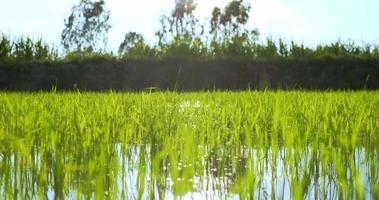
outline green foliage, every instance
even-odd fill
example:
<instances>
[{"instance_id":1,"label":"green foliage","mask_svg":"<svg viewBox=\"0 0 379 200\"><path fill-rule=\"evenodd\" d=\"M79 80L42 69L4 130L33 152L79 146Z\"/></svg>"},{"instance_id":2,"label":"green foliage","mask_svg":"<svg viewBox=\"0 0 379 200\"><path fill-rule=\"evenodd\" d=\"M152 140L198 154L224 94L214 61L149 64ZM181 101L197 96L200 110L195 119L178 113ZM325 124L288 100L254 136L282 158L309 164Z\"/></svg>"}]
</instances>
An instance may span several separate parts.
<instances>
[{"instance_id":1,"label":"green foliage","mask_svg":"<svg viewBox=\"0 0 379 200\"><path fill-rule=\"evenodd\" d=\"M372 52L373 57L379 57L379 47L373 47Z\"/></svg>"},{"instance_id":2,"label":"green foliage","mask_svg":"<svg viewBox=\"0 0 379 200\"><path fill-rule=\"evenodd\" d=\"M315 55L320 57L324 56L335 57L371 57L375 55L374 48L368 45L364 46L365 47L360 47L354 44L354 42L345 43L338 40L338 41L331 44L325 45L318 45L314 52Z\"/></svg>"},{"instance_id":3,"label":"green foliage","mask_svg":"<svg viewBox=\"0 0 379 200\"><path fill-rule=\"evenodd\" d=\"M207 49L204 43L198 38L194 38L187 36L176 36L173 40L166 44L162 44L158 47L159 57L162 58L186 59L187 57L188 59L195 58L204 58L207 54Z\"/></svg>"},{"instance_id":4,"label":"green foliage","mask_svg":"<svg viewBox=\"0 0 379 200\"><path fill-rule=\"evenodd\" d=\"M129 50L135 48L135 47L144 43L144 39L142 35L135 32L130 32L126 34L125 37L124 41L122 42L119 48L119 53L128 53Z\"/></svg>"},{"instance_id":5,"label":"green foliage","mask_svg":"<svg viewBox=\"0 0 379 200\"><path fill-rule=\"evenodd\" d=\"M1 34L0 39L0 58L1 60L8 59L10 56L11 58L13 46L12 42L8 39L8 37L3 34Z\"/></svg>"},{"instance_id":6,"label":"green foliage","mask_svg":"<svg viewBox=\"0 0 379 200\"><path fill-rule=\"evenodd\" d=\"M59 61L68 62L76 62L91 61L110 60L115 60L117 56L112 53L95 52L88 50L86 51L72 51L66 54L64 58Z\"/></svg>"},{"instance_id":7,"label":"green foliage","mask_svg":"<svg viewBox=\"0 0 379 200\"><path fill-rule=\"evenodd\" d=\"M128 59L150 59L155 57L156 55L156 50L152 48L147 44L146 44L142 35L134 32L130 32L125 35L125 39L124 40L120 45L119 50L119 54L121 58Z\"/></svg>"},{"instance_id":8,"label":"green foliage","mask_svg":"<svg viewBox=\"0 0 379 200\"><path fill-rule=\"evenodd\" d=\"M33 57L33 51L34 45L32 39L28 38L25 39L21 37L15 44L14 54L16 59L29 60L31 60Z\"/></svg>"},{"instance_id":9,"label":"green foliage","mask_svg":"<svg viewBox=\"0 0 379 200\"><path fill-rule=\"evenodd\" d=\"M80 3L72 8L72 12L69 17L65 21L65 28L63 29L61 37L63 46L66 51L98 51L106 49L107 40L107 36L108 32L111 27L109 24L110 11L105 9L105 4L104 0L98 0L93 2L90 0L80 0Z\"/></svg>"},{"instance_id":10,"label":"green foliage","mask_svg":"<svg viewBox=\"0 0 379 200\"><path fill-rule=\"evenodd\" d=\"M238 36L246 31L245 26L248 21L249 17L249 13L251 8L249 4L244 4L244 0L233 0L225 7L223 11L220 8L216 7L213 9L210 24L211 27L209 32L213 35L214 39L219 39L223 37L233 37Z\"/></svg>"},{"instance_id":11,"label":"green foliage","mask_svg":"<svg viewBox=\"0 0 379 200\"><path fill-rule=\"evenodd\" d=\"M157 57L157 49L155 49L151 47L147 44L143 42L138 42L131 48L128 51L121 55L121 58L132 59L146 60L153 59Z\"/></svg>"},{"instance_id":12,"label":"green foliage","mask_svg":"<svg viewBox=\"0 0 379 200\"><path fill-rule=\"evenodd\" d=\"M9 60L24 61L56 61L58 58L58 52L55 48L51 47L47 44L41 38L35 41L29 37L21 37L14 41L11 41L7 36L3 35L0 38L0 60L6 60L11 61Z\"/></svg>"},{"instance_id":13,"label":"green foliage","mask_svg":"<svg viewBox=\"0 0 379 200\"><path fill-rule=\"evenodd\" d=\"M0 38L0 59L4 61L6 60L19 61L38 61L53 62L61 60L68 61L75 61L107 59L108 60L124 59L145 60L180 59L203 59L207 60L212 59L254 60L259 59L298 59L359 58L367 59L372 58L379 58L379 48L372 46L359 46L351 42L347 43L340 41L331 44L319 45L314 49L307 47L303 44L298 45L295 41L288 42L281 38L275 40L271 38L267 38L265 43L259 41L256 31L252 31L240 35L220 40L205 40L200 37L184 36L177 36L167 42L163 42L155 46L147 44L141 35L133 32L126 34L124 42L120 46L118 55L111 53L101 52L95 52L89 49L85 50L66 52L63 56L59 57L57 49L50 46L40 39L34 41L30 38L24 37L11 41L7 36L3 35Z\"/></svg>"},{"instance_id":14,"label":"green foliage","mask_svg":"<svg viewBox=\"0 0 379 200\"><path fill-rule=\"evenodd\" d=\"M304 46L304 44L299 45L293 41L291 41L291 47L290 45L289 55L294 58L307 58L312 56L313 52L313 50Z\"/></svg>"},{"instance_id":15,"label":"green foliage","mask_svg":"<svg viewBox=\"0 0 379 200\"><path fill-rule=\"evenodd\" d=\"M211 41L210 47L212 50L213 54L215 58L234 58L232 57L239 58L246 58L253 57L253 53L254 49L251 42L248 39L245 35L241 36L235 36L229 39L225 39L219 42L215 41Z\"/></svg>"},{"instance_id":16,"label":"green foliage","mask_svg":"<svg viewBox=\"0 0 379 200\"><path fill-rule=\"evenodd\" d=\"M276 43L275 42L272 38L267 38L266 43L267 44L261 45L257 45L256 56L259 58L273 58L277 57L279 52L278 53L278 48ZM280 50L283 51L283 49Z\"/></svg>"}]
</instances>

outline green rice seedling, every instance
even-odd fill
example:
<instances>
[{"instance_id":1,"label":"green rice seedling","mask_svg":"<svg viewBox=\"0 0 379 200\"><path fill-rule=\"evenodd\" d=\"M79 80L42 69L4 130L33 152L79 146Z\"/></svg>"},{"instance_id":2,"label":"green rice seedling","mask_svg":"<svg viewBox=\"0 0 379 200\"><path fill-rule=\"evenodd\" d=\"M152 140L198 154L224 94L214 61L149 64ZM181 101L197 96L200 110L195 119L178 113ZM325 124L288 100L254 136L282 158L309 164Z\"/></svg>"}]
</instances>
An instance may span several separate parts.
<instances>
[{"instance_id":1,"label":"green rice seedling","mask_svg":"<svg viewBox=\"0 0 379 200\"><path fill-rule=\"evenodd\" d=\"M0 193L3 198L52 198L63 199L67 198L152 199L182 198L233 199L351 199L376 198L378 194L379 155L378 146L379 116L378 112L379 92L311 92L291 91L261 92L251 91L247 92L201 92L187 93L167 92L145 93L55 93L0 93Z\"/></svg>"}]
</instances>

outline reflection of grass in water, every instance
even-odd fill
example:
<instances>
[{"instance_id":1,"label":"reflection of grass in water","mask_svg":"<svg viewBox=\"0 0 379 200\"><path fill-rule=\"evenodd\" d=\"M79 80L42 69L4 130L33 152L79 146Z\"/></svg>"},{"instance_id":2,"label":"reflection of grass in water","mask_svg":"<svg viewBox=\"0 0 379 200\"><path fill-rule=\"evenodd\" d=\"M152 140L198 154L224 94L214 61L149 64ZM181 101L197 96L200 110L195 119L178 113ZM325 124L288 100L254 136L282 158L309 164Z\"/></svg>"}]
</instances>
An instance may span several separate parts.
<instances>
[{"instance_id":1,"label":"reflection of grass in water","mask_svg":"<svg viewBox=\"0 0 379 200\"><path fill-rule=\"evenodd\" d=\"M268 198L351 198L378 197L379 189L378 181L379 167L378 159L379 105L378 92L330 92L326 93L308 92L242 92L238 93L214 92L210 93L140 93L130 94L108 93L1 93L0 98L0 192L5 198L52 197L110 197L139 198L157 197L161 199L184 195L189 192L199 193L209 198L213 197Z\"/></svg>"}]
</instances>

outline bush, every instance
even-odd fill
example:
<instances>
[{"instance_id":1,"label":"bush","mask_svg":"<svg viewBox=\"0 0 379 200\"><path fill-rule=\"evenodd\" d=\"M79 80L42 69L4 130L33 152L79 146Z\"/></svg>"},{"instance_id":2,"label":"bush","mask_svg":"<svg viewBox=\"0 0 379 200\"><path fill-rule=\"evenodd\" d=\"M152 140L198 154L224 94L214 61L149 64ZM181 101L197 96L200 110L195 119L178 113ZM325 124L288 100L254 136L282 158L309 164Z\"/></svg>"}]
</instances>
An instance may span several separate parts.
<instances>
[{"instance_id":1,"label":"bush","mask_svg":"<svg viewBox=\"0 0 379 200\"><path fill-rule=\"evenodd\" d=\"M50 47L47 43L43 42L42 38L38 39L37 41L33 41L33 39L29 37L21 37L12 42L9 38L3 34L0 38L0 57L2 60L33 61L44 61L48 62L58 60L58 52L56 48Z\"/></svg>"}]
</instances>

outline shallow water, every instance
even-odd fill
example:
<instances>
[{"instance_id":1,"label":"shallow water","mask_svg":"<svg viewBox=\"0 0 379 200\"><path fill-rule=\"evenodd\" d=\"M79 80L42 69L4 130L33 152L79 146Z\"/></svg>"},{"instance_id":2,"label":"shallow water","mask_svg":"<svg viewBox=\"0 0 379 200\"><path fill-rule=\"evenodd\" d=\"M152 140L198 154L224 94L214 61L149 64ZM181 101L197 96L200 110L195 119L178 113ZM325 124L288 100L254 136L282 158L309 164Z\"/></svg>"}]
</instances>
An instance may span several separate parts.
<instances>
[{"instance_id":1,"label":"shallow water","mask_svg":"<svg viewBox=\"0 0 379 200\"><path fill-rule=\"evenodd\" d=\"M40 150L28 155L22 155L9 152L0 156L1 164L0 172L1 186L0 194L7 198L25 198L36 199L40 197L51 199L56 198L76 199L80 197L85 198L97 198L102 197L128 199L146 199L152 197L156 199L173 199L178 196L187 199L238 199L255 198L262 199L280 198L289 199L298 197L309 199L334 199L350 197L357 198L375 199L378 194L378 179L379 159L377 150L368 150L362 147L347 151L339 148L328 149L307 147L295 150L282 147L274 151L269 147L264 148L254 147L227 148L219 147L211 150L202 146L192 146L193 152L189 155L178 149L156 145L131 145L118 144L108 145L97 152L72 152L66 156L54 151L45 152L41 154Z\"/></svg>"}]
</instances>

